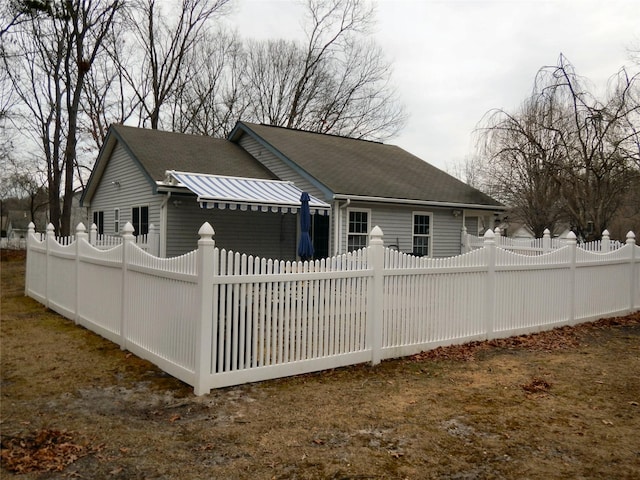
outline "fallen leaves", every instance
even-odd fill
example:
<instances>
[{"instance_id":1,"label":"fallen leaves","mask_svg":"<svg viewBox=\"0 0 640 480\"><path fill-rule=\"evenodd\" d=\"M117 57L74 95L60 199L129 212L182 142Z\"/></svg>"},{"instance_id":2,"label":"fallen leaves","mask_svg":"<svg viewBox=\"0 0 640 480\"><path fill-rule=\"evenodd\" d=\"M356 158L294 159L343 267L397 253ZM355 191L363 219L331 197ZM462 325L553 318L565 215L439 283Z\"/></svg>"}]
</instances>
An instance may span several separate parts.
<instances>
[{"instance_id":1,"label":"fallen leaves","mask_svg":"<svg viewBox=\"0 0 640 480\"><path fill-rule=\"evenodd\" d=\"M532 351L556 351L579 347L581 335L612 327L622 327L640 324L640 311L627 316L602 319L594 322L587 322L580 325L559 327L552 330L537 333L487 341L476 341L463 344L440 347L408 357L409 361L440 360L465 361L475 361L477 353L494 348L499 348L512 350L521 349Z\"/></svg>"},{"instance_id":2,"label":"fallen leaves","mask_svg":"<svg viewBox=\"0 0 640 480\"><path fill-rule=\"evenodd\" d=\"M524 390L528 393L546 393L550 389L552 385L548 382L542 378L538 377L534 377L529 383L522 385L523 390Z\"/></svg>"},{"instance_id":3,"label":"fallen leaves","mask_svg":"<svg viewBox=\"0 0 640 480\"><path fill-rule=\"evenodd\" d=\"M44 429L24 438L14 437L2 441L0 454L4 468L14 473L42 472L62 471L66 466L91 453L97 449L76 443L71 432L49 429Z\"/></svg>"}]
</instances>

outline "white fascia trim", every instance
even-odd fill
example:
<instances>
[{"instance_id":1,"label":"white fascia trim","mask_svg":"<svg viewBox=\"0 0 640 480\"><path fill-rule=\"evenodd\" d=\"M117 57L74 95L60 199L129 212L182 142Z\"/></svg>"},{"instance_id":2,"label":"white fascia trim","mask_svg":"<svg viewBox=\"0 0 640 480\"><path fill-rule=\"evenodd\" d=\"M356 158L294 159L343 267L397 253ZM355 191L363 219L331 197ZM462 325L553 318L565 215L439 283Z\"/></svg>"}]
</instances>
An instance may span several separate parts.
<instances>
[{"instance_id":1,"label":"white fascia trim","mask_svg":"<svg viewBox=\"0 0 640 480\"><path fill-rule=\"evenodd\" d=\"M416 205L451 208L460 208L486 210L498 210L502 211L507 209L509 207L503 206L495 206L479 204L469 204L450 202L429 201L409 199L401 199L381 197L363 196L353 195L335 194L333 198L336 200L345 200L369 202L383 203Z\"/></svg>"}]
</instances>

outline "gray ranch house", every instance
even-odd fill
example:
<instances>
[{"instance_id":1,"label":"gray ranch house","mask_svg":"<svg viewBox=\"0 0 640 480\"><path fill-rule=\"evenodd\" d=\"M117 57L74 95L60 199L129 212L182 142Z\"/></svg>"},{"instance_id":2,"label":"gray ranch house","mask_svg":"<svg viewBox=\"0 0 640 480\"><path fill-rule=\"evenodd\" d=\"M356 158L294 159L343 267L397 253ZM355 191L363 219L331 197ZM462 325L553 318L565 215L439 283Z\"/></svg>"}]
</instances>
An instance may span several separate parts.
<instances>
[{"instance_id":1,"label":"gray ranch house","mask_svg":"<svg viewBox=\"0 0 640 480\"><path fill-rule=\"evenodd\" d=\"M152 223L159 234L159 255L168 257L180 255L196 248L199 228L206 220L214 227L217 247L267 258L295 260L299 233L298 213L301 191L310 193L312 217L311 234L317 259L367 246L370 229L377 224L385 233L385 244L407 253L436 257L454 256L461 253L461 230L465 225L469 233L477 234L493 226L494 218L505 209L499 202L396 146L375 142L239 121L227 139L165 132L119 125L111 126L83 194L82 203L101 234L118 235L126 222L131 222L137 234L146 234Z\"/></svg>"}]
</instances>

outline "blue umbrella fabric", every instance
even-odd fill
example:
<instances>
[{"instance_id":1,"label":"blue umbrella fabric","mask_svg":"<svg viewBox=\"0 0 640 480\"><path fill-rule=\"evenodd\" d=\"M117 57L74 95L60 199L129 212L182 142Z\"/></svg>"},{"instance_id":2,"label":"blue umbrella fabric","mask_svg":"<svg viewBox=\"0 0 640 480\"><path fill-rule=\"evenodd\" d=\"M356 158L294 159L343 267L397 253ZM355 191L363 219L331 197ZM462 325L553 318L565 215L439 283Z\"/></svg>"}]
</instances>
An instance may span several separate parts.
<instances>
[{"instance_id":1,"label":"blue umbrella fabric","mask_svg":"<svg viewBox=\"0 0 640 480\"><path fill-rule=\"evenodd\" d=\"M298 254L303 261L313 258L314 250L310 235L311 219L309 204L310 198L308 192L302 192L300 200L301 201L300 216L300 224L301 234L298 246Z\"/></svg>"}]
</instances>

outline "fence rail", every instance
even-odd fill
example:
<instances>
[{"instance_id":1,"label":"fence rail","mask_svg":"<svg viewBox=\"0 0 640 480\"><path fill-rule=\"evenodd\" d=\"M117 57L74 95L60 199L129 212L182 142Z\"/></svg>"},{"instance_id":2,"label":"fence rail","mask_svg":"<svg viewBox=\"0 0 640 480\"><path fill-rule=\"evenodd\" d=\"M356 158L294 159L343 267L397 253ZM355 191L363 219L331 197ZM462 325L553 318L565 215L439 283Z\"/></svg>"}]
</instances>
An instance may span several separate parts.
<instances>
[{"instance_id":1,"label":"fence rail","mask_svg":"<svg viewBox=\"0 0 640 480\"><path fill-rule=\"evenodd\" d=\"M483 247L456 257L442 259L418 258L384 247L382 230L375 226L370 235L369 247L356 252L311 262L283 262L254 257L216 248L212 226L203 224L197 250L171 260L150 255L135 244L131 226L126 224L121 243L105 250L94 247L82 226L71 242L57 242L51 226L44 237L29 232L25 292L63 315L151 361L170 374L193 386L197 395L215 388L366 362L378 363L383 359L409 355L438 346L526 333L633 311L640 308L640 250L631 231L624 246L608 253L595 253L577 247L575 238L570 238L567 245L537 256L523 255L499 248L493 231L485 233Z\"/></svg>"},{"instance_id":2,"label":"fence rail","mask_svg":"<svg viewBox=\"0 0 640 480\"><path fill-rule=\"evenodd\" d=\"M549 229L545 229L543 237L530 239L524 238L513 238L502 236L500 228L496 227L494 231L497 245L503 249L516 252L525 255L539 255L566 246L570 242L568 238L551 237ZM608 231L604 229L601 240L580 243L579 246L582 250L604 253L621 248L625 244L616 240L610 240L610 235ZM484 237L475 236L467 233L466 228L463 228L461 240L463 254L464 253L484 247Z\"/></svg>"}]
</instances>

